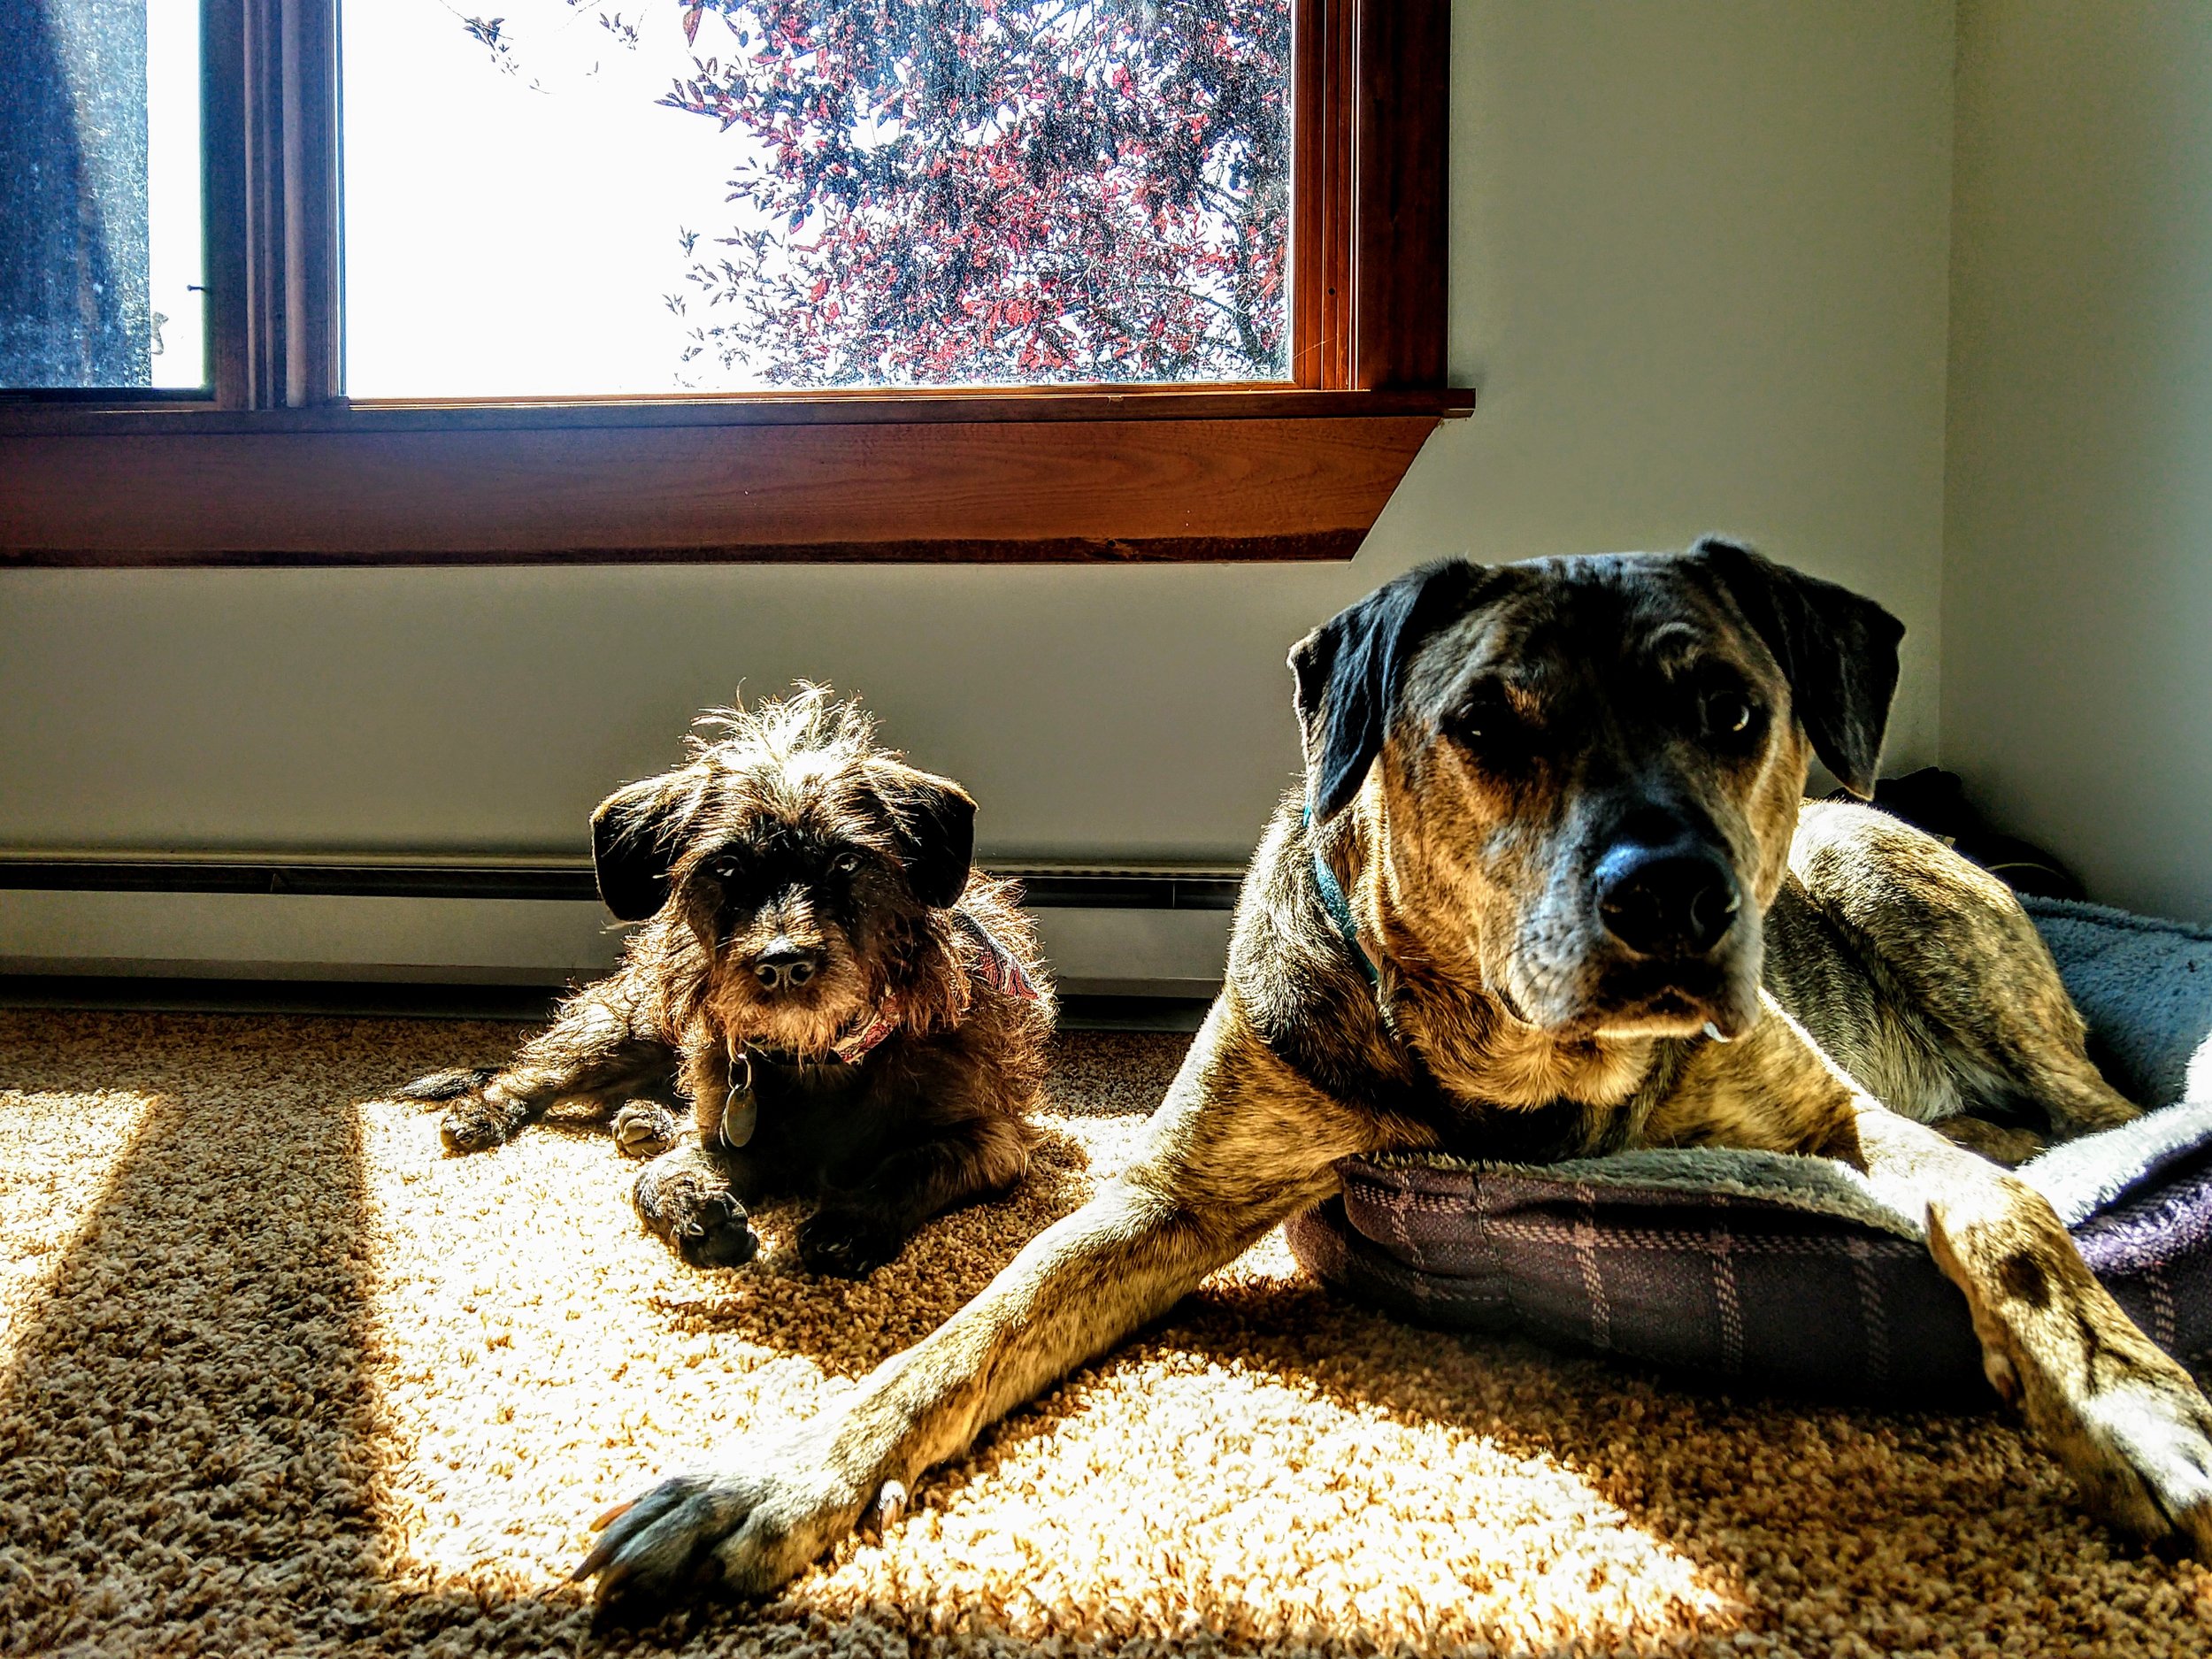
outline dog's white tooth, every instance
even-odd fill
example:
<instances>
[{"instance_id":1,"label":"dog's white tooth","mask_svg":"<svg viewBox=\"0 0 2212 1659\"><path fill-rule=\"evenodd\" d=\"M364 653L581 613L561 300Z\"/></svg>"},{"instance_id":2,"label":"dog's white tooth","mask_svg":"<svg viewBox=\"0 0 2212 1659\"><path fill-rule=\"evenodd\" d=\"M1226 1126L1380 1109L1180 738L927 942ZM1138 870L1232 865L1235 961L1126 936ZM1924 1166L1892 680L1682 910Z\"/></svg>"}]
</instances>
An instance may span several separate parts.
<instances>
[{"instance_id":1,"label":"dog's white tooth","mask_svg":"<svg viewBox=\"0 0 2212 1659\"><path fill-rule=\"evenodd\" d=\"M1704 1034L1714 1041L1724 1044L1732 1042L1735 1039L1722 1033L1714 1022L1709 1020L1704 1026Z\"/></svg>"},{"instance_id":2,"label":"dog's white tooth","mask_svg":"<svg viewBox=\"0 0 2212 1659\"><path fill-rule=\"evenodd\" d=\"M909 1508L909 1494L905 1485L895 1479L884 1481L872 1502L864 1509L856 1524L860 1536L880 1543L887 1531L903 1518Z\"/></svg>"}]
</instances>

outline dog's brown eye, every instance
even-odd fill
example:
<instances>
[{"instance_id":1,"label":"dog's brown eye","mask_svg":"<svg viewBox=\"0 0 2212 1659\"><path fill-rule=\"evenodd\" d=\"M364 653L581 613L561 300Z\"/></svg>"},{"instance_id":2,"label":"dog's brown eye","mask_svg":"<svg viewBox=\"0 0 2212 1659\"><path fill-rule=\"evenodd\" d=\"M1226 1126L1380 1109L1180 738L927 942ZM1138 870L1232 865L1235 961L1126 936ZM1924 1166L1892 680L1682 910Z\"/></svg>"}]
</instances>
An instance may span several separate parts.
<instances>
[{"instance_id":1,"label":"dog's brown eye","mask_svg":"<svg viewBox=\"0 0 2212 1659\"><path fill-rule=\"evenodd\" d=\"M1497 758L1522 734L1525 726L1503 695L1491 691L1480 691L1469 696L1444 723L1448 736L1467 749Z\"/></svg>"},{"instance_id":2,"label":"dog's brown eye","mask_svg":"<svg viewBox=\"0 0 2212 1659\"><path fill-rule=\"evenodd\" d=\"M1758 711L1750 700L1739 693L1718 692L1708 695L1704 700L1703 717L1706 732L1714 738L1744 740L1753 732Z\"/></svg>"},{"instance_id":3,"label":"dog's brown eye","mask_svg":"<svg viewBox=\"0 0 2212 1659\"><path fill-rule=\"evenodd\" d=\"M860 860L856 854L848 853L839 856L833 862L833 868L840 873L851 873L858 868Z\"/></svg>"},{"instance_id":4,"label":"dog's brown eye","mask_svg":"<svg viewBox=\"0 0 2212 1659\"><path fill-rule=\"evenodd\" d=\"M739 872L734 861L724 860L716 862L710 866L710 872L718 880L726 883L734 879Z\"/></svg>"}]
</instances>

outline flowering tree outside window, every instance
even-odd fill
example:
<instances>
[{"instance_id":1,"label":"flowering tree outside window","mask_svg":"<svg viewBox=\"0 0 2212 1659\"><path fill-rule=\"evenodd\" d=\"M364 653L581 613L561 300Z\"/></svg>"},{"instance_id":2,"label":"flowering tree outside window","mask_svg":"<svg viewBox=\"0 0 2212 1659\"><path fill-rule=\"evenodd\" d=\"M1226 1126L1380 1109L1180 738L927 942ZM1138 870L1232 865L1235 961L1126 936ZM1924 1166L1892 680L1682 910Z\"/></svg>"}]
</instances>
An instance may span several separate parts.
<instances>
[{"instance_id":1,"label":"flowering tree outside window","mask_svg":"<svg viewBox=\"0 0 2212 1659\"><path fill-rule=\"evenodd\" d=\"M1290 0L672 0L664 44L690 61L661 102L728 134L728 227L680 232L684 276L666 302L689 328L684 357L691 370L787 388L1253 380L1286 376L1290 157ZM504 73L517 73L499 18L465 19ZM657 28L609 13L598 19L620 44L652 50Z\"/></svg>"},{"instance_id":2,"label":"flowering tree outside window","mask_svg":"<svg viewBox=\"0 0 2212 1659\"><path fill-rule=\"evenodd\" d=\"M732 188L770 221L689 271L698 296L736 315L702 326L697 349L757 357L768 378L784 385L1277 379L1284 373L1289 136L1289 0L680 0L695 49L710 16L731 38L666 100L756 141Z\"/></svg>"}]
</instances>

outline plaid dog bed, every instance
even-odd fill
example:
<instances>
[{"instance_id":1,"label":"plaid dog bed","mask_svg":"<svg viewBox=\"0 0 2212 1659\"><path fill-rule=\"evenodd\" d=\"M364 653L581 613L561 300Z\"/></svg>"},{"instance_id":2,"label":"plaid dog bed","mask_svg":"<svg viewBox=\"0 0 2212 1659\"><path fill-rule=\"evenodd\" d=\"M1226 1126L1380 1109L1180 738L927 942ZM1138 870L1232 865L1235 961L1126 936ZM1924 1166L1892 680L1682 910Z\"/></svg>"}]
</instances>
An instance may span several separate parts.
<instances>
[{"instance_id":1,"label":"plaid dog bed","mask_svg":"<svg viewBox=\"0 0 2212 1659\"><path fill-rule=\"evenodd\" d=\"M1751 1382L1859 1396L1914 1396L1982 1388L1979 1353L1962 1294L1939 1273L1925 1247L1924 1221L1909 1197L1834 1161L1735 1150L1645 1150L1546 1166L1486 1165L1430 1154L1345 1162L1343 1195L1285 1225L1298 1260L1340 1293L1416 1322L1533 1335ZM2212 1367L2212 933L2085 904L2026 900L2092 1029L2093 1051L2114 1084L2137 1101L2177 1102L2131 1125L2053 1149L2019 1171L2049 1198L2092 1267L2147 1334L2195 1369Z\"/></svg>"}]
</instances>

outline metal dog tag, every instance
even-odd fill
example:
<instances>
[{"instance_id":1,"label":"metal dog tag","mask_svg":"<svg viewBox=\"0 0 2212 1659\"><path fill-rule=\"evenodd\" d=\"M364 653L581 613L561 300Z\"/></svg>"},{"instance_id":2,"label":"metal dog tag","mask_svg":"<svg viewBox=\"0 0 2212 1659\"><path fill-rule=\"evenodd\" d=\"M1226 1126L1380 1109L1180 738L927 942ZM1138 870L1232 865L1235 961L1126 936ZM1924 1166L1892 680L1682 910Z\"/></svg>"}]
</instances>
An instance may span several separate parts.
<instances>
[{"instance_id":1,"label":"metal dog tag","mask_svg":"<svg viewBox=\"0 0 2212 1659\"><path fill-rule=\"evenodd\" d=\"M742 1075L733 1082L726 1095L721 1120L721 1134L725 1143L734 1148L745 1147L755 1134L758 1118L758 1106L753 1086L752 1068L749 1055L739 1056L742 1064Z\"/></svg>"},{"instance_id":2,"label":"metal dog tag","mask_svg":"<svg viewBox=\"0 0 2212 1659\"><path fill-rule=\"evenodd\" d=\"M737 1086L729 1090L722 1114L721 1132L724 1141L732 1148L741 1148L748 1144L755 1133L758 1117L758 1108L757 1099L749 1087Z\"/></svg>"}]
</instances>

